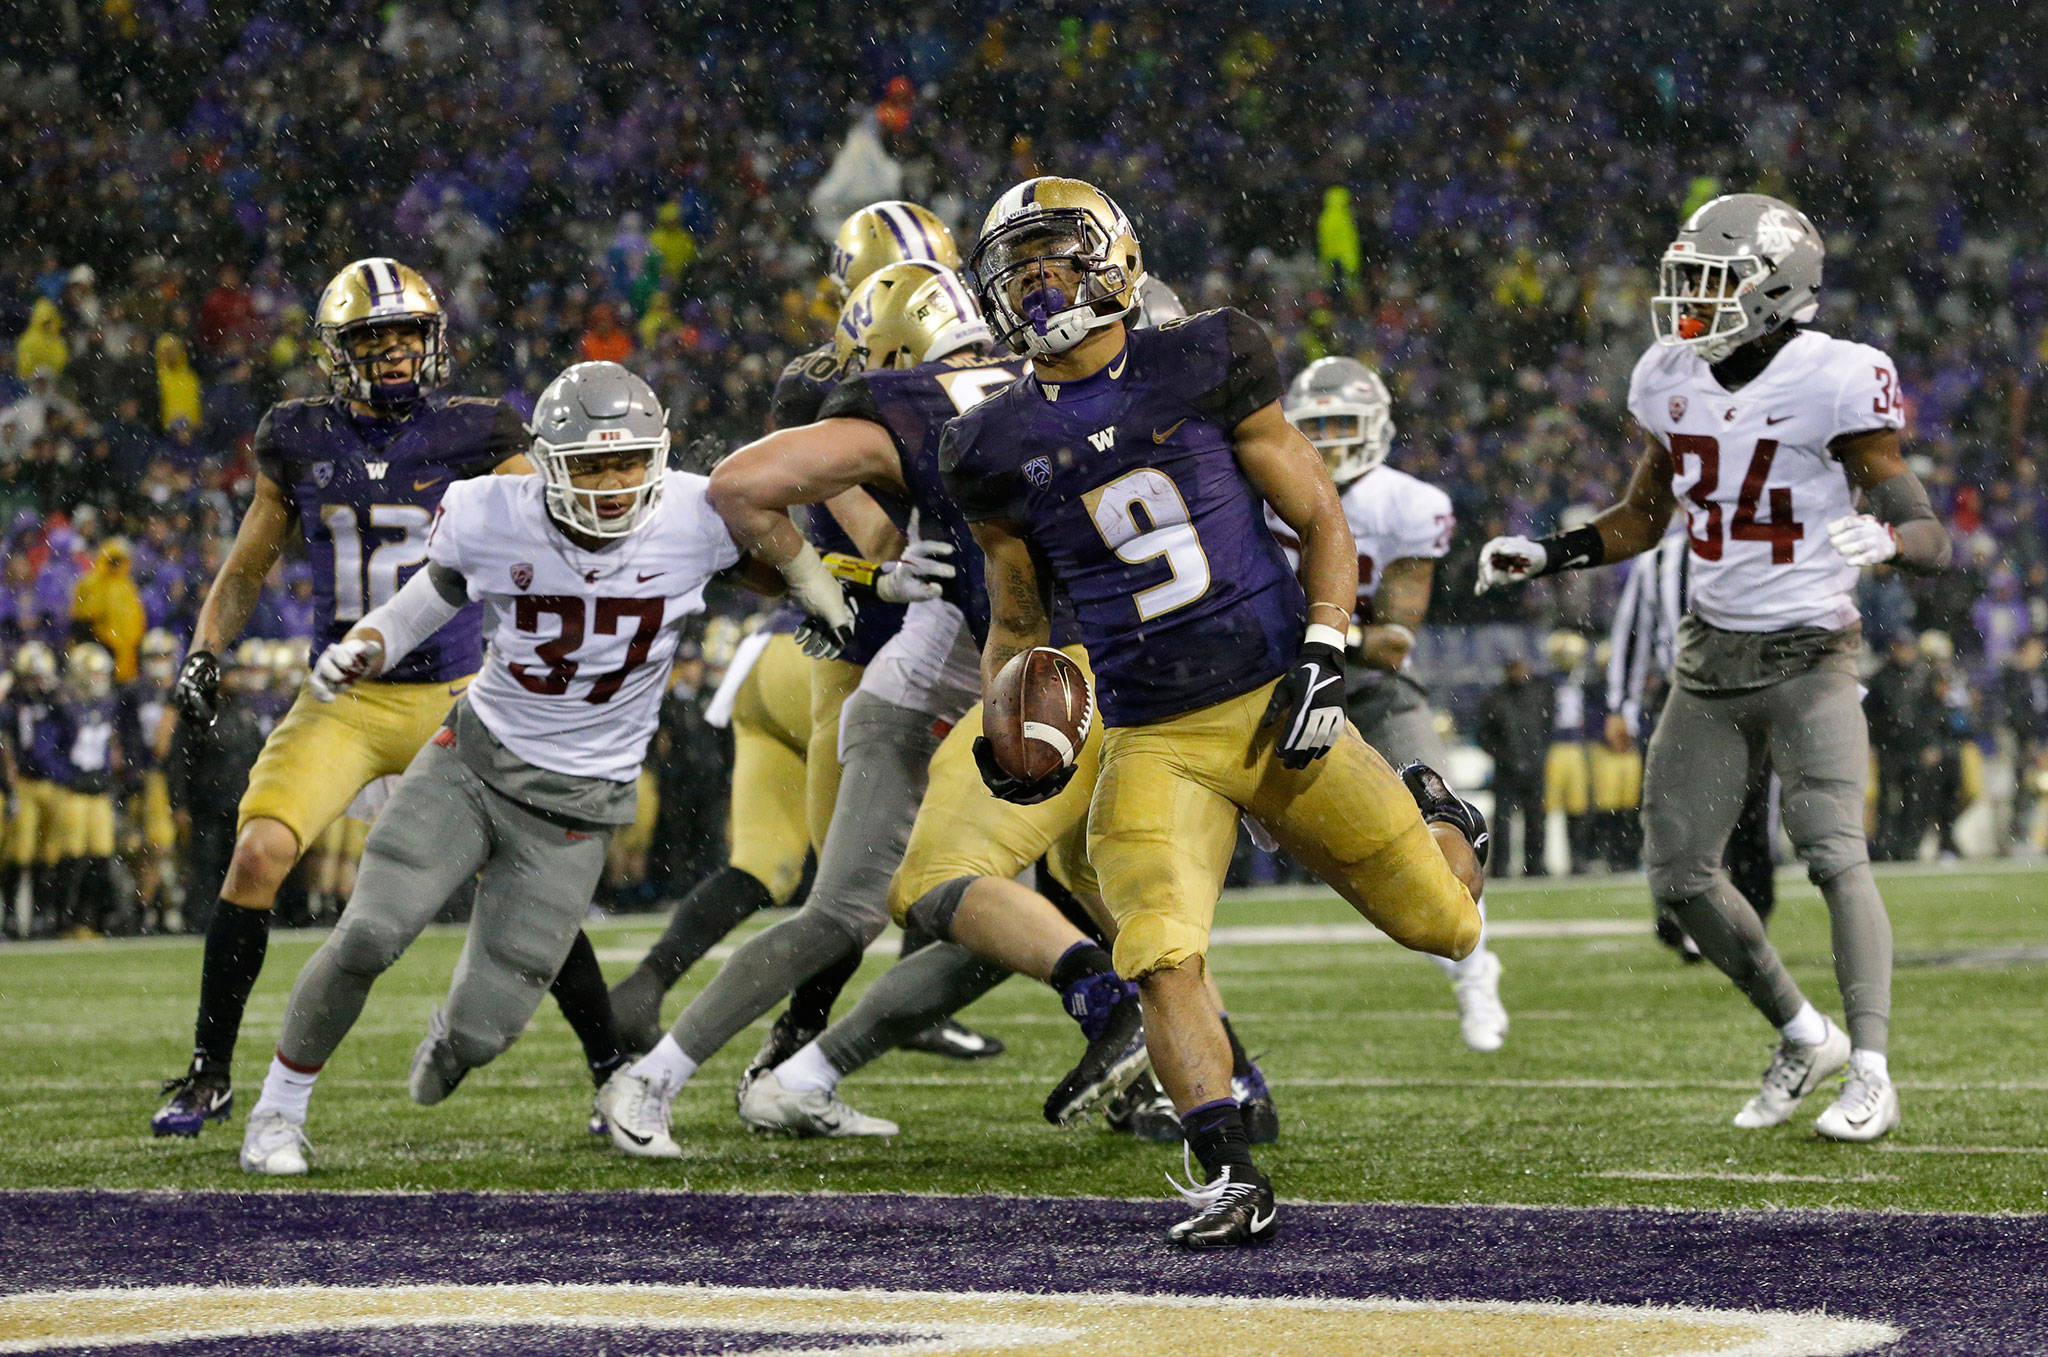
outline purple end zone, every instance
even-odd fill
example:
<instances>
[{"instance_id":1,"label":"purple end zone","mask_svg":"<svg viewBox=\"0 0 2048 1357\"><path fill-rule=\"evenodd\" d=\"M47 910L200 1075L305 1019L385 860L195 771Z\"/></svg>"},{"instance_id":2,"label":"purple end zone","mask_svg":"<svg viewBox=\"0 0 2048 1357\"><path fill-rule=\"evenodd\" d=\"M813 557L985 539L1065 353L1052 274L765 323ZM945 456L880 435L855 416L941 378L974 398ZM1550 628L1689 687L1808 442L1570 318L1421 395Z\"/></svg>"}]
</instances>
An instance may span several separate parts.
<instances>
[{"instance_id":1,"label":"purple end zone","mask_svg":"<svg viewBox=\"0 0 2048 1357\"><path fill-rule=\"evenodd\" d=\"M2048 1234L2043 1218L1816 1212L1685 1212L1477 1207L1283 1206L1280 1242L1264 1250L1185 1256L1159 1242L1176 1204L1109 1200L579 1193L532 1195L141 1194L60 1192L0 1196L0 1292L99 1286L551 1282L1174 1293L1662 1304L1809 1311L1891 1323L1907 1331L1892 1353L2038 1353L2048 1348Z\"/></svg>"}]
</instances>

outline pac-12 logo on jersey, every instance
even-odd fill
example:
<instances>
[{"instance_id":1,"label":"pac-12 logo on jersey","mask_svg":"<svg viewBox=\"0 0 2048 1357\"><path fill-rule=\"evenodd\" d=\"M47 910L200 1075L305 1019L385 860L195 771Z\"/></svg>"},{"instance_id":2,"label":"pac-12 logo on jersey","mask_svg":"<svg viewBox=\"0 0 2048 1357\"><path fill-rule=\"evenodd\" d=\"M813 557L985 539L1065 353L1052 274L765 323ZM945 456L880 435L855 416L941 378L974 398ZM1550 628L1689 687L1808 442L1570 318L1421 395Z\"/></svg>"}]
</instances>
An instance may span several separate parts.
<instances>
[{"instance_id":1,"label":"pac-12 logo on jersey","mask_svg":"<svg viewBox=\"0 0 2048 1357\"><path fill-rule=\"evenodd\" d=\"M1670 419L1675 423L1682 421L1688 407L1687 397L1681 395L1670 397L1669 408Z\"/></svg>"},{"instance_id":2,"label":"pac-12 logo on jersey","mask_svg":"<svg viewBox=\"0 0 2048 1357\"><path fill-rule=\"evenodd\" d=\"M511 565L509 569L510 577L515 587L522 591L526 590L530 587L534 573L534 566L529 562L522 562Z\"/></svg>"},{"instance_id":3,"label":"pac-12 logo on jersey","mask_svg":"<svg viewBox=\"0 0 2048 1357\"><path fill-rule=\"evenodd\" d=\"M1052 470L1049 457L1040 456L1031 459L1022 468L1025 478L1034 486L1042 488L1049 484L1052 476Z\"/></svg>"},{"instance_id":4,"label":"pac-12 logo on jersey","mask_svg":"<svg viewBox=\"0 0 2048 1357\"><path fill-rule=\"evenodd\" d=\"M329 485L332 477L332 463L328 461L319 461L311 464L310 469L312 479L316 487L323 489Z\"/></svg>"}]
</instances>

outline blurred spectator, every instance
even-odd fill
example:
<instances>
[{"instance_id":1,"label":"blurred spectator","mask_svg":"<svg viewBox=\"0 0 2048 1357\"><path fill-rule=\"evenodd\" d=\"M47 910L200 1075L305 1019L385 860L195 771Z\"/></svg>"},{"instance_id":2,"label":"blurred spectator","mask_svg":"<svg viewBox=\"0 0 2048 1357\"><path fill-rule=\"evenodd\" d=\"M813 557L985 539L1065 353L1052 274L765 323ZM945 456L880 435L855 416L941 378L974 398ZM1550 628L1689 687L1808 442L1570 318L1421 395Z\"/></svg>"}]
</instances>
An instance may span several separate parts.
<instances>
[{"instance_id":1,"label":"blurred spectator","mask_svg":"<svg viewBox=\"0 0 2048 1357\"><path fill-rule=\"evenodd\" d=\"M2017 644L2000 676L2000 712L2011 743L2015 783L2009 835L2012 845L2026 847L2032 845L2032 817L2048 774L2048 670L2044 670L2044 655L2048 655L2048 638L2035 631Z\"/></svg>"},{"instance_id":2,"label":"blurred spectator","mask_svg":"<svg viewBox=\"0 0 2048 1357\"><path fill-rule=\"evenodd\" d=\"M1535 682L1527 661L1517 658L1506 661L1501 683L1487 693L1481 706L1475 742L1493 761L1493 862L1501 873L1514 858L1510 816L1519 817L1522 837L1522 875L1545 876L1545 845L1544 770L1554 724L1554 691L1549 684Z\"/></svg>"},{"instance_id":3,"label":"blurred spectator","mask_svg":"<svg viewBox=\"0 0 2048 1357\"><path fill-rule=\"evenodd\" d=\"M91 568L79 578L73 594L72 623L112 653L116 683L131 683L137 675L140 644L147 627L144 605L130 572L131 552L127 541L116 536L101 545Z\"/></svg>"},{"instance_id":4,"label":"blurred spectator","mask_svg":"<svg viewBox=\"0 0 2048 1357\"><path fill-rule=\"evenodd\" d=\"M158 337L155 347L160 423L164 431L174 431L180 424L195 432L202 422L201 383L191 365L183 342L176 334L166 333Z\"/></svg>"},{"instance_id":5,"label":"blurred spectator","mask_svg":"<svg viewBox=\"0 0 2048 1357\"><path fill-rule=\"evenodd\" d=\"M1936 723L1928 720L1927 697L1932 675L1922 659L1918 639L1903 631L1891 636L1886 660L1868 679L1865 709L1872 747L1878 764L1878 810L1876 831L1871 840L1872 858L1881 861L1901 860L1915 855L1927 819L1924 811L1926 770L1937 758L1933 742Z\"/></svg>"},{"instance_id":6,"label":"blurred spectator","mask_svg":"<svg viewBox=\"0 0 2048 1357\"><path fill-rule=\"evenodd\" d=\"M607 361L623 363L632 356L634 349L631 335L619 325L616 307L608 303L600 303L592 308L590 322L579 342L580 356L586 361Z\"/></svg>"},{"instance_id":7,"label":"blurred spectator","mask_svg":"<svg viewBox=\"0 0 2048 1357\"><path fill-rule=\"evenodd\" d=\"M15 371L24 382L43 377L53 382L62 375L70 357L63 333L59 311L55 303L45 298L39 298L34 303L27 329L15 342Z\"/></svg>"}]
</instances>

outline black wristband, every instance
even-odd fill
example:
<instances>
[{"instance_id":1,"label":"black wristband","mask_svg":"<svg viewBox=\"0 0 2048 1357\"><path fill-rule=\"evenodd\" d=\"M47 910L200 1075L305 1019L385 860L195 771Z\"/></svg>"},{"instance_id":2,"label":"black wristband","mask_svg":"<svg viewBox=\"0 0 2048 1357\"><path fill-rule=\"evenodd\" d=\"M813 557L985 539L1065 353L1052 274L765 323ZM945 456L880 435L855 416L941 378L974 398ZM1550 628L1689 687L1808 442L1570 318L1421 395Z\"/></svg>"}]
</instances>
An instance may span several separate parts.
<instances>
[{"instance_id":1,"label":"black wristband","mask_svg":"<svg viewBox=\"0 0 2048 1357\"><path fill-rule=\"evenodd\" d=\"M1595 567L1605 563L1605 546L1597 527L1588 525L1538 540L1538 544L1545 548L1546 558L1544 566L1532 578L1556 573L1563 570Z\"/></svg>"}]
</instances>

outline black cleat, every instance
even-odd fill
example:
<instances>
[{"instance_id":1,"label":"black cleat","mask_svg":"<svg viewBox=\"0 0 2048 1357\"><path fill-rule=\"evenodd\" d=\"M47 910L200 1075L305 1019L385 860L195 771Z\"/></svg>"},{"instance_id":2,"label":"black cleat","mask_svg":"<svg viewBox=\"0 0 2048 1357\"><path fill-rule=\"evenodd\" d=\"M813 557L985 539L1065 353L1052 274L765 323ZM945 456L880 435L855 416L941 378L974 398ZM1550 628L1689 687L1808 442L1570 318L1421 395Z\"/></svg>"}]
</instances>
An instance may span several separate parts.
<instances>
[{"instance_id":1,"label":"black cleat","mask_svg":"<svg viewBox=\"0 0 2048 1357\"><path fill-rule=\"evenodd\" d=\"M744 1071L735 1090L736 1109L744 1099L749 1087L763 1072L774 1069L818 1037L823 1029L800 1026L789 1011L785 1010L775 1021L768 1037Z\"/></svg>"},{"instance_id":2,"label":"black cleat","mask_svg":"<svg viewBox=\"0 0 2048 1357\"><path fill-rule=\"evenodd\" d=\"M1184 1133L1171 1099L1148 1070L1127 1089L1104 1104L1104 1115L1110 1130L1152 1143L1181 1144L1184 1140Z\"/></svg>"},{"instance_id":3,"label":"black cleat","mask_svg":"<svg viewBox=\"0 0 2048 1357\"><path fill-rule=\"evenodd\" d=\"M1270 1183L1254 1169L1246 1170L1227 1166L1217 1180L1198 1188L1176 1187L1199 1211L1169 1229L1168 1241L1190 1250L1242 1247L1267 1243L1277 1235L1277 1209Z\"/></svg>"},{"instance_id":4,"label":"black cleat","mask_svg":"<svg viewBox=\"0 0 2048 1357\"><path fill-rule=\"evenodd\" d=\"M164 1082L162 1091L171 1096L151 1118L151 1129L154 1136L171 1135L195 1138L208 1120L226 1122L232 1111L233 1096L227 1068L214 1068L201 1056L195 1055L185 1075Z\"/></svg>"},{"instance_id":5,"label":"black cleat","mask_svg":"<svg viewBox=\"0 0 2048 1357\"><path fill-rule=\"evenodd\" d=\"M969 1061L991 1058L1002 1054L1006 1048L1001 1040L977 1031L949 1018L936 1023L902 1043L902 1048L958 1060Z\"/></svg>"},{"instance_id":6,"label":"black cleat","mask_svg":"<svg viewBox=\"0 0 2048 1357\"><path fill-rule=\"evenodd\" d=\"M1136 993L1129 993L1114 1006L1100 1035L1090 1042L1080 1061L1060 1082L1044 1103L1045 1120L1055 1125L1068 1125L1122 1092L1149 1069L1140 1003Z\"/></svg>"},{"instance_id":7,"label":"black cleat","mask_svg":"<svg viewBox=\"0 0 2048 1357\"><path fill-rule=\"evenodd\" d=\"M1452 792L1440 774L1425 764L1416 761L1399 769L1399 776L1410 792L1427 823L1449 823L1463 835L1471 846L1481 868L1486 866L1490 845L1490 832L1484 815L1475 807Z\"/></svg>"},{"instance_id":8,"label":"black cleat","mask_svg":"<svg viewBox=\"0 0 2048 1357\"><path fill-rule=\"evenodd\" d=\"M660 1008L666 992L655 975L643 967L637 969L608 991L616 1039L625 1050L636 1056L647 1054L659 1043L664 1030L660 1020Z\"/></svg>"}]
</instances>

